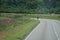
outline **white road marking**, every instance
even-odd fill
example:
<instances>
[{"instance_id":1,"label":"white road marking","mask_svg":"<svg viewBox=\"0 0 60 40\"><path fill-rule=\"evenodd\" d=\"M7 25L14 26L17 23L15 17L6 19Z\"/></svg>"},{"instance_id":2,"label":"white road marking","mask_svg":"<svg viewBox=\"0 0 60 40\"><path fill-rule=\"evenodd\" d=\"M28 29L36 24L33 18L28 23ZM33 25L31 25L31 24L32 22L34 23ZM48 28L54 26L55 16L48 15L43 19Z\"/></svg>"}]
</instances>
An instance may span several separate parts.
<instances>
[{"instance_id":1,"label":"white road marking","mask_svg":"<svg viewBox=\"0 0 60 40\"><path fill-rule=\"evenodd\" d=\"M42 28L41 31L43 30L43 27L42 26L44 24L44 27L46 22L45 21L48 21L48 23L50 26L47 27L53 27L53 29L50 29L52 31L52 33L50 33L51 35L50 35L52 38L49 37L49 36L48 37L50 38L46 38L50 40L52 39L53 40L54 39L54 40L60 40L60 38L59 38L59 34L57 33L60 32L57 30L56 26L59 28L59 26L55 24L56 21L55 20L50 20L50 19L39 19L40 20L40 24L38 26L41 26L41 27L37 27L29 34L25 40L33 40L34 39L34 40L40 40L41 38L40 37L44 34L40 35L42 32L38 31L38 28L39 28L40 31L40 28ZM34 19L34 20L37 20L37 19ZM51 23L49 24L49 22ZM53 25L51 26L51 24ZM37 36L36 38L35 36ZM42 23L42 22L44 22ZM55 33L53 34L53 33ZM38 34L36 35L36 34ZM32 18L33 19L33 18ZM41 21L42 21L42 22ZM55 21L55 22L54 22ZM37 30L37 31L36 30ZM53 31L52 30L53 30ZM53 32L54 31L54 32ZM58 32L57 31L58 31ZM46 37L46 36L45 36ZM42 37L43 38L43 37ZM44 40L45 40L45 39Z\"/></svg>"},{"instance_id":2,"label":"white road marking","mask_svg":"<svg viewBox=\"0 0 60 40\"><path fill-rule=\"evenodd\" d=\"M56 30L55 25L53 28L56 36L58 40L60 40L59 37L59 36Z\"/></svg>"},{"instance_id":3,"label":"white road marking","mask_svg":"<svg viewBox=\"0 0 60 40\"><path fill-rule=\"evenodd\" d=\"M27 40L36 29L37 27L27 36L28 37L24 40ZM39 23L40 24L36 26L38 26L41 24Z\"/></svg>"}]
</instances>

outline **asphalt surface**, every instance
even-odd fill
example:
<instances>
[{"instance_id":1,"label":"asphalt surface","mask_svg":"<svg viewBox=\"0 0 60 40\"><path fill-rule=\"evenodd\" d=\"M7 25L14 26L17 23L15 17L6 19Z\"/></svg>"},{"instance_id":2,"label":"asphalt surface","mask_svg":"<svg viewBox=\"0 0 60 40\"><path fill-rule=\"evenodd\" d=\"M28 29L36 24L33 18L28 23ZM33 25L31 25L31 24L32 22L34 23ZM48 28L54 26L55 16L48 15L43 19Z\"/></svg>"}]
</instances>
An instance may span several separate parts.
<instances>
[{"instance_id":1,"label":"asphalt surface","mask_svg":"<svg viewBox=\"0 0 60 40\"><path fill-rule=\"evenodd\" d=\"M40 19L39 18L40 22L34 30L27 36L25 40L60 40L60 21L47 19Z\"/></svg>"}]
</instances>

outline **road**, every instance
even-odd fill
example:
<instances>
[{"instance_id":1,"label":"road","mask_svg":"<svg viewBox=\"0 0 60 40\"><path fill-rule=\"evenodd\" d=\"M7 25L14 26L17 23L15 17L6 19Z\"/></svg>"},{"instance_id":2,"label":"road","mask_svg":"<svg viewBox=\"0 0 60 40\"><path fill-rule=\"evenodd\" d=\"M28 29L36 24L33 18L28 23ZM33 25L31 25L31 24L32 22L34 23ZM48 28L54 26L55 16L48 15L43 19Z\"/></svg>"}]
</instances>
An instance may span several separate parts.
<instances>
[{"instance_id":1,"label":"road","mask_svg":"<svg viewBox=\"0 0 60 40\"><path fill-rule=\"evenodd\" d=\"M27 36L25 40L60 40L60 21L47 19L40 19L39 18L40 22L34 30L33 28L33 31Z\"/></svg>"}]
</instances>

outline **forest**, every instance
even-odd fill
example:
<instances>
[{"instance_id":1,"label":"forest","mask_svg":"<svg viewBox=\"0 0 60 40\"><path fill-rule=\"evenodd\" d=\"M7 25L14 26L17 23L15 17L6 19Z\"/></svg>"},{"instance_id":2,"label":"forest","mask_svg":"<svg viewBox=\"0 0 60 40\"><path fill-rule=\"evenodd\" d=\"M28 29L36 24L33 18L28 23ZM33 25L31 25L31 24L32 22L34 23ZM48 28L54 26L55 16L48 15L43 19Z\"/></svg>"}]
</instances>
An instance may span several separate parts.
<instances>
[{"instance_id":1,"label":"forest","mask_svg":"<svg viewBox=\"0 0 60 40\"><path fill-rule=\"evenodd\" d=\"M60 0L0 0L0 13L41 13L39 14L47 13L45 14L50 13L60 14Z\"/></svg>"}]
</instances>

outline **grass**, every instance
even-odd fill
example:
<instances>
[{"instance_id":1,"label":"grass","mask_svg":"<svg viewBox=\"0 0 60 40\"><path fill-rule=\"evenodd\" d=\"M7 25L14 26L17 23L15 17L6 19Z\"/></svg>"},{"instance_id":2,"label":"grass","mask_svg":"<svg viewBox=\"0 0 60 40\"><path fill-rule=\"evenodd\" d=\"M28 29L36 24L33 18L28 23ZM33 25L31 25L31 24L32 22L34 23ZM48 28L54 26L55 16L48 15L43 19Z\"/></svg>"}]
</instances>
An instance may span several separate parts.
<instances>
[{"instance_id":1,"label":"grass","mask_svg":"<svg viewBox=\"0 0 60 40\"><path fill-rule=\"evenodd\" d=\"M37 18L38 17L44 19L49 19L60 20L60 14L29 14L27 15L31 18Z\"/></svg>"},{"instance_id":2,"label":"grass","mask_svg":"<svg viewBox=\"0 0 60 40\"><path fill-rule=\"evenodd\" d=\"M35 28L39 22L40 21L28 19L30 18L28 17L24 14L19 15L21 14L16 15L18 14L14 15L12 16L14 17L10 16L12 17L8 16L4 15L6 16L2 16L1 15L0 20L3 19L1 20L8 19L12 19L16 20L16 23L11 25L6 26L8 27L3 26L3 24L1 27L0 25L0 29L2 26L5 28L9 30L6 30L2 28L4 35L3 34L3 39L1 40L22 40ZM1 30L0 32L2 32Z\"/></svg>"},{"instance_id":3,"label":"grass","mask_svg":"<svg viewBox=\"0 0 60 40\"><path fill-rule=\"evenodd\" d=\"M16 32L15 30L12 34L6 36L4 39L7 40L22 40L30 33L31 29L35 28L36 26L39 22L35 21L34 22L33 20L23 25L18 26L18 31L16 28ZM20 28L21 27L23 28Z\"/></svg>"}]
</instances>

